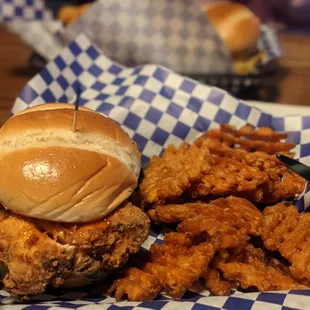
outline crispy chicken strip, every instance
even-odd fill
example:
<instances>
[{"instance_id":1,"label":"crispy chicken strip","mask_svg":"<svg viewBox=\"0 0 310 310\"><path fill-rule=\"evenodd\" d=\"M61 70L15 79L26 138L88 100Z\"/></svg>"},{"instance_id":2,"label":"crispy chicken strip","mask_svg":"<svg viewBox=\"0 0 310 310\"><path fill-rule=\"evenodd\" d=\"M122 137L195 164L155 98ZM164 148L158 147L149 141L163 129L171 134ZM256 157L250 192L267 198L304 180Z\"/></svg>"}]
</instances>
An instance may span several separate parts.
<instances>
[{"instance_id":1,"label":"crispy chicken strip","mask_svg":"<svg viewBox=\"0 0 310 310\"><path fill-rule=\"evenodd\" d=\"M208 266L208 265L214 254L214 249L212 245L206 242L197 245L187 246L188 245L165 244L152 244L150 251L150 261L143 266L143 270L155 276L168 291L173 296L183 294L188 289L189 289L193 282L200 278Z\"/></svg>"},{"instance_id":2,"label":"crispy chicken strip","mask_svg":"<svg viewBox=\"0 0 310 310\"><path fill-rule=\"evenodd\" d=\"M269 259L262 249L256 248L253 245L249 244L248 245L243 251L243 252L237 255L232 255L225 259L221 258L217 258L213 261L213 265L223 273L223 277L228 280L237 280L240 284L242 288L256 287L260 291L284 290L297 289L304 289L306 287L295 280L292 275L288 274L280 266L280 262L275 263L274 260Z\"/></svg>"},{"instance_id":3,"label":"crispy chicken strip","mask_svg":"<svg viewBox=\"0 0 310 310\"><path fill-rule=\"evenodd\" d=\"M165 202L166 200L173 199L182 195L185 190L189 188L192 183L200 178L202 174L209 170L213 161L208 149L200 149L195 145L189 146L186 144L182 144L178 149L173 146L168 146L162 158L155 156L152 158L148 167L145 171L143 179L140 188L140 194L145 204L157 204Z\"/></svg>"},{"instance_id":4,"label":"crispy chicken strip","mask_svg":"<svg viewBox=\"0 0 310 310\"><path fill-rule=\"evenodd\" d=\"M208 268L206 272L203 275L204 282L206 287L213 295L220 296L229 296L231 292L232 286L230 282L222 279L219 273L216 269L210 268Z\"/></svg>"},{"instance_id":5,"label":"crispy chicken strip","mask_svg":"<svg viewBox=\"0 0 310 310\"><path fill-rule=\"evenodd\" d=\"M152 275L136 268L128 268L122 278L115 281L107 293L110 295L114 294L117 301L124 299L131 301L144 301L153 300L158 294L162 288L158 279Z\"/></svg>"},{"instance_id":6,"label":"crispy chicken strip","mask_svg":"<svg viewBox=\"0 0 310 310\"><path fill-rule=\"evenodd\" d=\"M121 266L127 261L129 255L138 251L142 243L148 235L149 229L149 221L146 215L139 209L131 205L130 203L119 208L104 220L91 224L84 224L76 227L36 220L17 215L7 211L3 208L0 209L0 261L7 266L8 271L3 280L5 290L15 296L22 297L42 293L49 284L56 286L63 285L72 278L89 276L98 271L105 272Z\"/></svg>"},{"instance_id":7,"label":"crispy chicken strip","mask_svg":"<svg viewBox=\"0 0 310 310\"><path fill-rule=\"evenodd\" d=\"M263 213L264 215L262 231L262 238L267 249L274 251L279 251L283 257L287 259L291 264L290 269L292 273L297 279L310 281L310 241L309 237L310 225L310 214L308 213L299 214L297 208L293 206L287 207L283 204L278 204L274 206L266 208Z\"/></svg>"}]
</instances>

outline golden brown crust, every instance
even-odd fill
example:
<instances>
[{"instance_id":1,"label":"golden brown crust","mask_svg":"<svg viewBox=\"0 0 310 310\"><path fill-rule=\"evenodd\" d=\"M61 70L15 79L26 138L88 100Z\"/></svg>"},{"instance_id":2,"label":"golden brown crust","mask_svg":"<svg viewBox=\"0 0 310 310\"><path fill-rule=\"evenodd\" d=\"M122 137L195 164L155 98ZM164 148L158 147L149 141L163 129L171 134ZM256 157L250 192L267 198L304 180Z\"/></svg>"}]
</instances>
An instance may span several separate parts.
<instances>
[{"instance_id":1,"label":"golden brown crust","mask_svg":"<svg viewBox=\"0 0 310 310\"><path fill-rule=\"evenodd\" d=\"M145 263L143 267L144 271L151 274L157 278L163 286L173 296L179 296L185 293L186 290L189 289L193 282L199 279L208 266L214 254L214 249L212 245L206 242L191 246L183 245L177 245L175 241L174 244L158 244L154 243L150 249L150 261Z\"/></svg>"},{"instance_id":2,"label":"golden brown crust","mask_svg":"<svg viewBox=\"0 0 310 310\"><path fill-rule=\"evenodd\" d=\"M123 265L127 260L129 255L135 253L139 250L142 243L147 237L149 232L149 221L146 215L139 209L128 203L123 205L104 220L93 223L74 225L47 222L17 215L0 207L0 262L6 265L8 269L3 282L5 289L14 296L21 297L43 293L48 284L56 286L66 284L67 287L77 283L96 272L105 272Z\"/></svg>"},{"instance_id":3,"label":"golden brown crust","mask_svg":"<svg viewBox=\"0 0 310 310\"><path fill-rule=\"evenodd\" d=\"M240 283L241 287L246 289L252 287L256 287L260 291L286 290L293 289L303 289L307 288L304 284L300 284L291 274L287 272L285 267L278 261L267 256L265 252L260 248L256 248L249 243L242 251L239 255L232 255L225 258L217 257L213 260L213 265L223 273L224 280L236 280Z\"/></svg>"},{"instance_id":4,"label":"golden brown crust","mask_svg":"<svg viewBox=\"0 0 310 310\"><path fill-rule=\"evenodd\" d=\"M185 143L184 143L177 148L171 145L167 147L162 157L154 156L151 160L148 167L144 172L144 176L140 186L140 194L145 204L158 204L173 199L182 195L191 185L195 181L200 179L203 172L210 171L212 160L208 148L200 149L195 145L189 146Z\"/></svg>"},{"instance_id":5,"label":"golden brown crust","mask_svg":"<svg viewBox=\"0 0 310 310\"><path fill-rule=\"evenodd\" d=\"M207 219L207 221L211 221L222 216L229 215L230 219L235 218L242 222L244 227L247 227L246 231L251 235L259 236L261 231L262 213L251 203L245 199L229 196L230 197L217 199L208 204L206 203L196 202L181 204L159 205L146 212L153 222L160 223L181 223L181 228L184 221L198 217ZM194 228L199 230L199 224ZM223 221L220 221L219 225L223 225Z\"/></svg>"},{"instance_id":6,"label":"golden brown crust","mask_svg":"<svg viewBox=\"0 0 310 310\"><path fill-rule=\"evenodd\" d=\"M124 298L130 301L146 301L153 300L158 294L162 288L158 279L152 275L136 268L128 268L122 278L119 279L114 282L108 293L110 294L114 293L116 300L119 301Z\"/></svg>"},{"instance_id":7,"label":"golden brown crust","mask_svg":"<svg viewBox=\"0 0 310 310\"><path fill-rule=\"evenodd\" d=\"M204 282L206 287L213 295L220 296L229 296L231 292L232 286L230 282L222 279L218 271L214 269L210 268L208 268L206 272L203 275Z\"/></svg>"},{"instance_id":8,"label":"golden brown crust","mask_svg":"<svg viewBox=\"0 0 310 310\"><path fill-rule=\"evenodd\" d=\"M281 255L289 261L291 265L290 268L291 273L299 280L310 280L310 243L309 239L310 223L310 213L298 213L298 209L294 206L286 207L284 204L280 203L271 207L267 207L264 211L264 217L262 231L262 238L266 248L273 251L279 251Z\"/></svg>"}]
</instances>

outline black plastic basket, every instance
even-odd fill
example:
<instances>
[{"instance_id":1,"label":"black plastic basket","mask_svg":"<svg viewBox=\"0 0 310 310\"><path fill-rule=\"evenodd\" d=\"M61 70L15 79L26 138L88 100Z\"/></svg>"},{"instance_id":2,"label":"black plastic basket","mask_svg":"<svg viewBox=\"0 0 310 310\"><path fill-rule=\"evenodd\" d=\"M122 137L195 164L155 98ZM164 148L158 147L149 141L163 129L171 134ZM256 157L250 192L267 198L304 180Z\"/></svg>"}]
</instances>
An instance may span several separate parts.
<instances>
[{"instance_id":1,"label":"black plastic basket","mask_svg":"<svg viewBox=\"0 0 310 310\"><path fill-rule=\"evenodd\" d=\"M278 65L277 62L270 62L269 64L260 68L258 73L248 75L226 74L182 74L202 83L220 88L241 99L247 100L270 101L275 101L278 95L278 82L287 74L286 70ZM29 60L29 64L32 70L39 72L46 64L46 60L36 53L33 53Z\"/></svg>"},{"instance_id":2,"label":"black plastic basket","mask_svg":"<svg viewBox=\"0 0 310 310\"><path fill-rule=\"evenodd\" d=\"M228 74L187 74L187 76L202 83L220 88L239 98L247 100L274 101L278 95L278 87L279 81L283 79L287 74L287 70L279 65L277 62L270 62L270 63L260 68L258 73L246 75Z\"/></svg>"}]
</instances>

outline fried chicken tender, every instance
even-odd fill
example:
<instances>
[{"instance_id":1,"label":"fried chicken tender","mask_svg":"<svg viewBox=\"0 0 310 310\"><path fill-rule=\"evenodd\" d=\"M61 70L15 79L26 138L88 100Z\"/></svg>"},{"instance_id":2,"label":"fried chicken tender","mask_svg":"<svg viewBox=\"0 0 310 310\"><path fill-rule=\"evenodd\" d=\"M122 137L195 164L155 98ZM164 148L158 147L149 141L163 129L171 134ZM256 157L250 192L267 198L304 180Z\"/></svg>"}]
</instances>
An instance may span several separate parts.
<instances>
[{"instance_id":1,"label":"fried chicken tender","mask_svg":"<svg viewBox=\"0 0 310 310\"><path fill-rule=\"evenodd\" d=\"M163 244L152 244L150 251L150 260L144 264L143 269L146 272L151 274L157 278L163 286L172 296L181 295L197 280L202 276L214 254L214 249L212 245L206 242L195 245ZM177 240L175 237L173 241Z\"/></svg>"},{"instance_id":2,"label":"fried chicken tender","mask_svg":"<svg viewBox=\"0 0 310 310\"><path fill-rule=\"evenodd\" d=\"M143 179L140 186L140 194L145 204L157 204L165 202L166 200L173 199L182 195L185 190L188 189L193 182L200 179L201 175L209 171L213 160L207 148L203 149L198 148L196 145L189 146L184 143L178 148L171 146L168 147L162 157L155 156L152 158L148 167L145 171Z\"/></svg>"},{"instance_id":3,"label":"fried chicken tender","mask_svg":"<svg viewBox=\"0 0 310 310\"><path fill-rule=\"evenodd\" d=\"M254 149L257 151L268 153L287 152L294 148L296 144L285 142L280 142L281 139L287 138L287 134L280 134L276 133L270 128L260 128L256 133L254 127L247 125L238 130L233 126L229 125L221 125L220 129L210 130L206 132L206 136L212 139L216 139L220 140L224 144L231 147L232 146L239 145L240 148L248 151Z\"/></svg>"},{"instance_id":4,"label":"fried chicken tender","mask_svg":"<svg viewBox=\"0 0 310 310\"><path fill-rule=\"evenodd\" d=\"M155 207L147 212L147 213L153 222L162 223L180 223L185 220L196 217L201 214L208 216L214 211L222 213L226 212L231 213L247 223L249 226L249 234L256 236L260 236L260 229L262 218L262 213L251 203L245 199L231 196L230 197L217 199L208 204L199 202L193 203L161 205Z\"/></svg>"},{"instance_id":5,"label":"fried chicken tender","mask_svg":"<svg viewBox=\"0 0 310 310\"><path fill-rule=\"evenodd\" d=\"M158 294L162 288L158 279L152 275L136 268L128 268L122 278L115 281L107 293L112 296L113 292L117 302L125 298L130 301L146 301L153 300Z\"/></svg>"},{"instance_id":6,"label":"fried chicken tender","mask_svg":"<svg viewBox=\"0 0 310 310\"><path fill-rule=\"evenodd\" d=\"M4 289L14 296L25 298L29 295L41 294L49 284L55 286L65 285L73 278L87 277L98 271L105 272L121 266L128 260L129 255L137 252L149 233L149 219L141 210L129 204L124 204L104 220L93 223L76 226L46 222L16 215L2 208L0 210L0 262L6 265L8 271L3 279Z\"/></svg>"},{"instance_id":7,"label":"fried chicken tender","mask_svg":"<svg viewBox=\"0 0 310 310\"><path fill-rule=\"evenodd\" d=\"M284 290L299 289L303 289L307 287L301 284L289 274L285 270L285 268L280 267L281 263L280 262L274 263L275 259L269 259L262 249L256 248L249 243L239 255L231 255L226 258L217 257L212 264L223 273L224 279L231 280L237 280L240 284L242 288L256 287L260 291Z\"/></svg>"},{"instance_id":8,"label":"fried chicken tender","mask_svg":"<svg viewBox=\"0 0 310 310\"><path fill-rule=\"evenodd\" d=\"M206 288L214 295L219 296L229 296L231 292L232 286L230 282L222 279L218 271L209 267L202 277L203 277Z\"/></svg>"},{"instance_id":9,"label":"fried chicken tender","mask_svg":"<svg viewBox=\"0 0 310 310\"><path fill-rule=\"evenodd\" d=\"M287 207L283 204L280 203L274 206L266 208L263 213L264 215L262 229L262 238L266 248L273 251L279 251L281 255L291 263L290 270L294 277L301 280L310 280L310 241L309 237L310 225L310 213L305 213L299 214L297 208L293 206Z\"/></svg>"}]
</instances>

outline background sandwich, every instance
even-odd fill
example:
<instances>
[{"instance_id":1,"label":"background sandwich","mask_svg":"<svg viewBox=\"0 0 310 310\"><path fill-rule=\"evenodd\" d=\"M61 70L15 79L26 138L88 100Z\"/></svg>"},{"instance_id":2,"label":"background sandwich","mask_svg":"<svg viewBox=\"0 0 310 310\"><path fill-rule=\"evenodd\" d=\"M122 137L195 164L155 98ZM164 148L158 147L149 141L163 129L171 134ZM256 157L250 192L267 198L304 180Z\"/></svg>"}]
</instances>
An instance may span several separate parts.
<instances>
[{"instance_id":1,"label":"background sandwich","mask_svg":"<svg viewBox=\"0 0 310 310\"><path fill-rule=\"evenodd\" d=\"M249 9L245 5L229 1L221 1L219 2L212 2L204 6L204 11L215 28L231 54L233 59L236 71L239 74L247 74L253 71L253 70L265 57L265 53L259 50L258 43L261 33L260 29L261 23L260 19Z\"/></svg>"}]
</instances>

